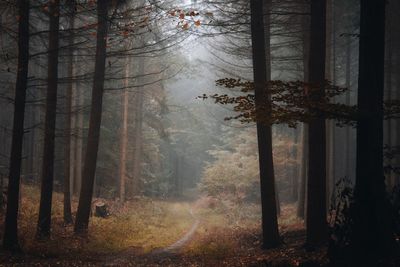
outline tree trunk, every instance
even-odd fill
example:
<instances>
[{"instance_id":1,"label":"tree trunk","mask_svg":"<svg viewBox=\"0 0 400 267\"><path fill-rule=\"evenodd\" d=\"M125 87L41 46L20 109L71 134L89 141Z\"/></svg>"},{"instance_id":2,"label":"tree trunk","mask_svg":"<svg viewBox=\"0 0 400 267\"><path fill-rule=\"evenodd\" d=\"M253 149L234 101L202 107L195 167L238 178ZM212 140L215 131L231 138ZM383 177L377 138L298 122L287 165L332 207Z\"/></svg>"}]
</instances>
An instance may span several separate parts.
<instances>
[{"instance_id":1,"label":"tree trunk","mask_svg":"<svg viewBox=\"0 0 400 267\"><path fill-rule=\"evenodd\" d=\"M307 172L308 160L307 162L308 156L308 128L306 124L303 124L302 129L302 162L300 168L300 178L299 197L297 209L297 216L302 219L305 219L306 215L306 198L307 176Z\"/></svg>"},{"instance_id":2,"label":"tree trunk","mask_svg":"<svg viewBox=\"0 0 400 267\"><path fill-rule=\"evenodd\" d=\"M3 247L5 250L16 251L20 250L18 239L18 228L17 224L19 203L20 181L22 154L22 148L24 129L24 121L25 105L27 86L28 73L29 51L29 0L18 0L19 17L18 28L18 63L14 105L14 112L12 138L9 175L8 191L7 196L7 208L5 218L5 224L3 240Z\"/></svg>"},{"instance_id":3,"label":"tree trunk","mask_svg":"<svg viewBox=\"0 0 400 267\"><path fill-rule=\"evenodd\" d=\"M69 20L70 32L71 30L68 40L69 50L68 67L68 75L70 79L70 83L68 85L66 95L66 111L65 128L64 135L65 133L64 164L65 171L64 176L64 204L64 210L63 208L64 216L64 224L70 224L74 221L72 220L71 205L71 192L70 188L71 170L71 130L72 98L72 94L74 82L74 47L73 49L74 41L74 37L75 11L75 3L71 0L70 7L70 22Z\"/></svg>"},{"instance_id":4,"label":"tree trunk","mask_svg":"<svg viewBox=\"0 0 400 267\"><path fill-rule=\"evenodd\" d=\"M143 94L143 87L139 87L135 94L135 101L134 107L135 113L134 143L133 166L133 177L132 192L134 196L140 193L141 182L140 184L141 174L142 138L143 114L143 103L144 99ZM139 62L138 74L141 75L144 73L144 59L140 57ZM141 83L141 79L138 79L138 82Z\"/></svg>"},{"instance_id":5,"label":"tree trunk","mask_svg":"<svg viewBox=\"0 0 400 267\"><path fill-rule=\"evenodd\" d=\"M125 68L124 89L122 99L122 125L121 130L120 153L120 188L119 193L121 201L125 201L126 185L127 176L126 173L127 172L126 165L127 152L128 140L128 117L129 97L128 88L129 84L130 62L129 57L126 57L125 62Z\"/></svg>"},{"instance_id":6,"label":"tree trunk","mask_svg":"<svg viewBox=\"0 0 400 267\"><path fill-rule=\"evenodd\" d=\"M74 114L75 112L75 141L73 153L74 160L73 177L73 191L78 197L81 191L82 179L82 170L83 148L83 117L84 95L84 90L82 90L80 83L76 83L75 88L76 104Z\"/></svg>"},{"instance_id":7,"label":"tree trunk","mask_svg":"<svg viewBox=\"0 0 400 267\"><path fill-rule=\"evenodd\" d=\"M303 132L302 137L302 154L300 170L300 179L299 200L297 210L297 216L300 218L305 219L306 215L306 204L307 192L306 188L307 186L308 164L308 124L303 123L302 127ZM302 26L302 35L303 73L303 79L305 82L308 80L309 72L309 64L308 64L310 52L310 31L309 27L310 21L309 16L303 15L301 22ZM309 12L309 8L305 7L304 13Z\"/></svg>"},{"instance_id":8,"label":"tree trunk","mask_svg":"<svg viewBox=\"0 0 400 267\"><path fill-rule=\"evenodd\" d=\"M85 177L82 181L81 190L74 231L79 234L86 234L88 226L92 200L98 151L102 111L102 106L104 87L104 83L106 56L106 50L108 23L107 21L108 7L108 0L98 0L97 4L98 20L96 54L94 77L92 93L91 111L90 116L87 146L82 177Z\"/></svg>"},{"instance_id":9,"label":"tree trunk","mask_svg":"<svg viewBox=\"0 0 400 267\"><path fill-rule=\"evenodd\" d=\"M395 51L393 51L395 47L395 30L394 23L395 18L398 14L393 11L388 11L386 22L386 31L387 35L385 45L385 94L385 101L389 102L393 101L393 89L394 85L393 80L393 74L396 68L394 60ZM396 145L394 136L396 136L396 132L392 132L395 130L395 121L391 119L385 121L384 139L384 143L392 148ZM391 171L386 174L386 185L389 192L393 190L393 189L396 184L396 174ZM383 159L387 161L384 165L395 166L396 162L392 159ZM389 2L387 8L390 8L387 10L395 9L392 3Z\"/></svg>"},{"instance_id":10,"label":"tree trunk","mask_svg":"<svg viewBox=\"0 0 400 267\"><path fill-rule=\"evenodd\" d=\"M336 43L335 22L335 0L328 0L326 6L326 50L325 75L328 80L332 82L333 78L332 74L335 68L335 66L331 63L335 62L331 59L335 56L333 52L335 48ZM327 142L326 151L326 193L326 202L327 208L329 208L330 202L330 196L333 191L334 183L334 164L335 130L335 122L332 120L326 120L326 138Z\"/></svg>"},{"instance_id":11,"label":"tree trunk","mask_svg":"<svg viewBox=\"0 0 400 267\"><path fill-rule=\"evenodd\" d=\"M263 248L272 248L278 246L280 242L277 219L277 213L275 189L274 172L272 149L272 137L271 126L265 123L257 122L257 132L259 156L260 178L261 196L262 216ZM270 60L266 61L267 58L266 51L270 51L269 47L270 39L265 40L264 26L266 29L269 38L269 15L271 2L266 0L267 4L264 9L264 0L250 0L251 16L251 27L252 43L253 65L255 92L256 108L257 118L262 117L267 110L270 109L270 97L269 93L265 87L268 80L267 74L270 77ZM267 10L266 20L264 25L263 12Z\"/></svg>"},{"instance_id":12,"label":"tree trunk","mask_svg":"<svg viewBox=\"0 0 400 267\"><path fill-rule=\"evenodd\" d=\"M392 76L393 88L395 88L394 96L398 101L400 98L400 16L397 15L400 13L400 2L395 0L390 0L387 7L390 12L392 29L392 37L390 38L392 43L392 54L393 52L392 59L393 63L392 64L393 71ZM396 146L400 147L400 120L397 119L394 126L394 131L396 134L393 141L396 145ZM397 155L394 161L395 166L400 168L400 155ZM395 175L396 179L394 182L395 185L400 186L400 175Z\"/></svg>"},{"instance_id":13,"label":"tree trunk","mask_svg":"<svg viewBox=\"0 0 400 267\"><path fill-rule=\"evenodd\" d=\"M307 195L307 211L306 226L307 234L306 241L308 245L319 245L325 243L327 239L326 206L326 140L325 121L324 116L321 112L315 111L316 116L310 119L309 126L309 155L308 172ZM326 15L326 4L325 0L311 0L311 7L310 50L309 69L309 82L311 86L316 87L310 94L310 98L314 101L320 101L324 96L325 65Z\"/></svg>"},{"instance_id":14,"label":"tree trunk","mask_svg":"<svg viewBox=\"0 0 400 267\"><path fill-rule=\"evenodd\" d=\"M41 190L41 194L39 212L39 218L37 228L37 238L47 238L50 236L51 218L52 195L54 175L54 159L55 137L56 116L58 77L58 60L59 38L59 0L57 0L48 2L49 8L49 25L50 23L49 36L48 63L47 94L46 99L45 132L42 168Z\"/></svg>"},{"instance_id":15,"label":"tree trunk","mask_svg":"<svg viewBox=\"0 0 400 267\"><path fill-rule=\"evenodd\" d=\"M291 159L293 162L291 174L292 176L292 187L291 191L293 201L296 202L298 201L299 185L299 166L298 162L299 158L299 133L299 129L297 129L299 128L293 129L293 137L294 145L291 147L289 155Z\"/></svg>"},{"instance_id":16,"label":"tree trunk","mask_svg":"<svg viewBox=\"0 0 400 267\"><path fill-rule=\"evenodd\" d=\"M350 93L351 85L351 52L352 54L351 47L351 37L347 35L346 48L346 73L345 77L346 83L346 87L348 90L346 93L346 105L350 106L351 102L351 91ZM345 131L345 164L345 173L348 178L350 178L350 165L351 157L350 159L351 143L351 130L350 126L346 126Z\"/></svg>"},{"instance_id":17,"label":"tree trunk","mask_svg":"<svg viewBox=\"0 0 400 267\"><path fill-rule=\"evenodd\" d=\"M359 80L358 101L359 115L357 125L357 149L355 199L354 207L355 211L353 244L359 253L360 259L365 253L372 257L381 254L391 252L394 245L394 238L389 207L390 205L386 198L383 168L383 105L384 83L385 27L385 1L365 0L361 2L360 33L359 62Z\"/></svg>"}]
</instances>

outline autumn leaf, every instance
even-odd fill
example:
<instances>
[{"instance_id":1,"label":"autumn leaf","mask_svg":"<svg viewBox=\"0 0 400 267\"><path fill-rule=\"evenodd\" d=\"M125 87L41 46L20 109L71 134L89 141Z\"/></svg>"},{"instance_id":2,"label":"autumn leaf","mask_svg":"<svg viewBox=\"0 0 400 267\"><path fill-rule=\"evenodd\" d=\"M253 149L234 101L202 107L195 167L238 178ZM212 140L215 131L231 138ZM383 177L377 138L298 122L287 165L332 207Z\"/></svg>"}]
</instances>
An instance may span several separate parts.
<instances>
[{"instance_id":1,"label":"autumn leaf","mask_svg":"<svg viewBox=\"0 0 400 267\"><path fill-rule=\"evenodd\" d=\"M190 24L186 23L181 27L185 30L188 30L189 29L189 25Z\"/></svg>"},{"instance_id":2,"label":"autumn leaf","mask_svg":"<svg viewBox=\"0 0 400 267\"><path fill-rule=\"evenodd\" d=\"M196 20L198 21L195 21L194 25L195 23L195 26L199 27L201 24L200 20Z\"/></svg>"},{"instance_id":3,"label":"autumn leaf","mask_svg":"<svg viewBox=\"0 0 400 267\"><path fill-rule=\"evenodd\" d=\"M184 20L183 19L185 18L185 14L184 13L180 13L179 18L180 19Z\"/></svg>"}]
</instances>

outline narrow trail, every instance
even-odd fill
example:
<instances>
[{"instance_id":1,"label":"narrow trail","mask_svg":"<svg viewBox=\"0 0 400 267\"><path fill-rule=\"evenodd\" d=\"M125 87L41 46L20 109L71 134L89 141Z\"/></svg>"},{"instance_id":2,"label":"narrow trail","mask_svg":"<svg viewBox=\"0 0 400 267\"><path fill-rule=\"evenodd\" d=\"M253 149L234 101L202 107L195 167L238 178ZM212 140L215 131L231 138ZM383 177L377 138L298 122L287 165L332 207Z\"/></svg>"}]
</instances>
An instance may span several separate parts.
<instances>
[{"instance_id":1,"label":"narrow trail","mask_svg":"<svg viewBox=\"0 0 400 267\"><path fill-rule=\"evenodd\" d=\"M178 240L172 244L168 246L163 248L159 248L152 251L145 255L143 259L147 264L143 265L146 266L151 263L156 263L157 264L148 266L158 266L157 262L159 262L169 257L173 256L190 241L198 228L200 224L200 219L195 216L193 212L193 208L190 208L189 212L194 221L190 229ZM106 267L117 266L130 266L130 258L134 256L137 252L129 249L128 250L113 256L106 259L102 266L108 266ZM136 266L141 266L140 264Z\"/></svg>"},{"instance_id":2,"label":"narrow trail","mask_svg":"<svg viewBox=\"0 0 400 267\"><path fill-rule=\"evenodd\" d=\"M197 218L193 213L193 209L192 207L189 211L189 212L192 218L195 220L192 226L188 232L178 240L174 243L164 248L157 249L152 251L150 254L153 255L157 255L162 254L160 255L167 254L171 254L176 252L188 243L192 238L198 227L200 223L200 219Z\"/></svg>"}]
</instances>

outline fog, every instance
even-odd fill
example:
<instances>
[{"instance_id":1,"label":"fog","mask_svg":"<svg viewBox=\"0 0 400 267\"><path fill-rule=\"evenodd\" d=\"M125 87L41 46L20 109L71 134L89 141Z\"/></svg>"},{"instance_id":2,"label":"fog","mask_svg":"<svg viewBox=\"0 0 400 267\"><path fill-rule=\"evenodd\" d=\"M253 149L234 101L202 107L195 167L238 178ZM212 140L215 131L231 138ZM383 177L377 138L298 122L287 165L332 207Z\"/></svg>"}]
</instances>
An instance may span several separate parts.
<instances>
[{"instance_id":1,"label":"fog","mask_svg":"<svg viewBox=\"0 0 400 267\"><path fill-rule=\"evenodd\" d=\"M81 0L71 1L20 0L0 2L0 212L1 266L131 266L346 266L368 261L363 255L376 255L370 251L389 250L399 241L399 187L398 88L400 33L397 22L400 6L395 0L387 1L386 15L381 3L361 10L359 1L197 0ZM380 251L371 262L382 262ZM365 6L374 1L360 1ZM398 263L389 256L388 263Z\"/></svg>"}]
</instances>

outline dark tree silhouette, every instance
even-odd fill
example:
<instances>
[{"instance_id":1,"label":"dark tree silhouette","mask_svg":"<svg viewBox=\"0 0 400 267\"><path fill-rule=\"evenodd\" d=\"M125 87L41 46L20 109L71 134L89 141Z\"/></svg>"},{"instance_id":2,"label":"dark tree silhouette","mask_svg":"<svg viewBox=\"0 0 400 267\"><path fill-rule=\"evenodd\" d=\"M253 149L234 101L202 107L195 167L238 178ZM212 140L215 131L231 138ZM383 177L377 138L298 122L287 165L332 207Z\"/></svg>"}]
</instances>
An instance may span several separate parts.
<instances>
[{"instance_id":1,"label":"dark tree silhouette","mask_svg":"<svg viewBox=\"0 0 400 267\"><path fill-rule=\"evenodd\" d=\"M306 242L310 245L317 245L326 242L327 238L326 207L326 145L325 122L324 116L321 112L315 111L316 115L310 119L308 130L309 137L308 146L309 159L308 163L307 200L307 213L306 220L307 238ZM326 12L326 0L312 0L310 10L311 11L310 32L309 74L308 79L309 83L315 88L310 90L309 97L316 101L323 98L325 94L323 85L325 78L325 68Z\"/></svg>"},{"instance_id":2,"label":"dark tree silhouette","mask_svg":"<svg viewBox=\"0 0 400 267\"><path fill-rule=\"evenodd\" d=\"M56 116L57 100L58 76L59 35L60 0L48 1L49 9L49 37L48 60L48 67L47 88L46 103L45 130L42 169L41 194L39 212L39 216L37 228L37 238L46 238L50 237L52 196L54 175L54 159L55 137Z\"/></svg>"},{"instance_id":3,"label":"dark tree silhouette","mask_svg":"<svg viewBox=\"0 0 400 267\"><path fill-rule=\"evenodd\" d=\"M102 116L102 107L104 88L104 83L106 56L106 49L108 26L108 22L107 18L108 14L108 0L97 0L97 7L98 17L97 36L96 53L94 77L93 83L91 107L89 125L88 139L82 178L82 183L76 220L74 229L75 233L81 234L85 234L87 231L89 220L95 175L100 133L101 120Z\"/></svg>"},{"instance_id":4,"label":"dark tree silhouette","mask_svg":"<svg viewBox=\"0 0 400 267\"><path fill-rule=\"evenodd\" d=\"M359 115L357 125L357 152L356 170L354 232L353 246L360 252L360 259L367 253L371 256L383 253L391 252L394 244L394 238L389 209L390 205L386 197L383 167L383 110L384 76L385 34L385 1L363 0L361 4L360 30L358 100Z\"/></svg>"},{"instance_id":5,"label":"dark tree silhouette","mask_svg":"<svg viewBox=\"0 0 400 267\"><path fill-rule=\"evenodd\" d=\"M275 190L275 182L273 161L272 148L272 137L271 126L258 122L257 125L257 132L259 156L260 178L261 193L262 215L263 245L264 248L272 248L278 246L280 242L277 220L277 212ZM266 34L264 30L265 24L269 27L269 23L264 23L264 9L269 11L270 1L267 1L267 8L264 8L264 0L250 0L251 16L252 49L253 55L253 66L255 89L256 117L260 116L269 109L268 105L270 96L265 86L268 80L270 69L267 71L266 54L266 43L269 44L270 40L265 41ZM269 28L266 30L269 32Z\"/></svg>"},{"instance_id":6,"label":"dark tree silhouette","mask_svg":"<svg viewBox=\"0 0 400 267\"><path fill-rule=\"evenodd\" d=\"M27 86L28 73L29 53L29 0L19 0L18 3L19 22L18 29L18 63L15 94L14 105L14 111L13 126L11 150L9 178L7 198L7 207L5 219L5 225L3 241L3 248L6 250L16 251L20 250L18 239L18 215L19 201L20 181L22 153L22 147L24 131L24 121L25 105Z\"/></svg>"},{"instance_id":7,"label":"dark tree silhouette","mask_svg":"<svg viewBox=\"0 0 400 267\"><path fill-rule=\"evenodd\" d=\"M70 188L71 168L71 137L72 95L74 79L74 46L74 36L75 14L76 2L71 0L69 3L69 8L70 12L69 17L69 24L70 32L68 37L69 53L68 61L67 63L68 75L72 81L68 85L66 95L66 109L67 115L65 122L65 132L64 167L65 168L64 175L64 210L63 208L64 216L64 222L67 224L71 224L73 221L71 211L71 192Z\"/></svg>"}]
</instances>

